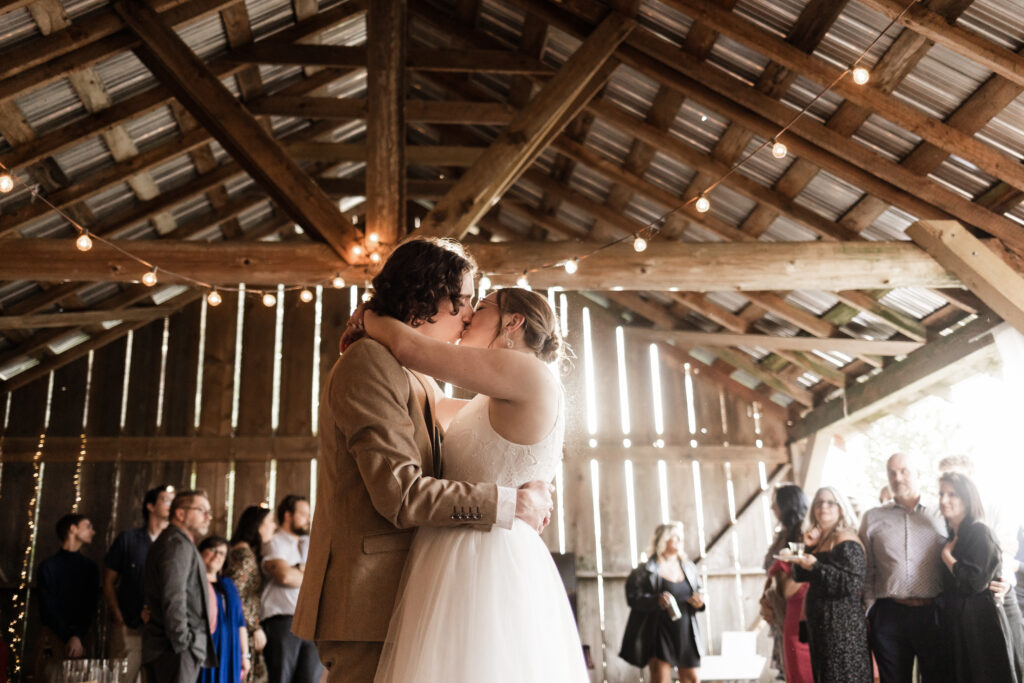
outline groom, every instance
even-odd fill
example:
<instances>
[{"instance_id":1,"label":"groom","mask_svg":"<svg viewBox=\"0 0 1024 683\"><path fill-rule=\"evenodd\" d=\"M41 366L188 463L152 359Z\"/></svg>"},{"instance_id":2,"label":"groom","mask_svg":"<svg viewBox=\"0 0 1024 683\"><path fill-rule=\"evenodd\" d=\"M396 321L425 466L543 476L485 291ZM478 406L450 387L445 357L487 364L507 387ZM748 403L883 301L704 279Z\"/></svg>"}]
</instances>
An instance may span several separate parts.
<instances>
[{"instance_id":1,"label":"groom","mask_svg":"<svg viewBox=\"0 0 1024 683\"><path fill-rule=\"evenodd\" d=\"M311 533L307 564L292 624L296 636L315 641L329 683L369 683L374 677L410 543L416 527L467 525L510 528L516 517L541 530L552 508L551 485L536 480L517 490L486 483L453 482L439 478L440 450L434 407L436 383L403 368L384 346L373 340L363 339L352 344L334 366L327 379L320 406L321 447L317 494L321 506ZM403 320L427 337L455 342L471 319L475 265L456 242L417 239L397 247L373 282L375 293L370 309Z\"/></svg>"}]
</instances>

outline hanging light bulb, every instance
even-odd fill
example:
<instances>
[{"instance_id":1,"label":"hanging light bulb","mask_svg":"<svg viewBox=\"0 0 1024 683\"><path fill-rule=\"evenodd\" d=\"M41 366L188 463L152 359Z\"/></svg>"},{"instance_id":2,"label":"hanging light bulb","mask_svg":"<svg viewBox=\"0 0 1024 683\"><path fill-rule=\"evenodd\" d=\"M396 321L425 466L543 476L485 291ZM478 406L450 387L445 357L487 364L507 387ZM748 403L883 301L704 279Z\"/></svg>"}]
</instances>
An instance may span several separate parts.
<instances>
[{"instance_id":1,"label":"hanging light bulb","mask_svg":"<svg viewBox=\"0 0 1024 683\"><path fill-rule=\"evenodd\" d=\"M526 270L516 279L516 285L521 288L529 288L528 274Z\"/></svg>"},{"instance_id":2,"label":"hanging light bulb","mask_svg":"<svg viewBox=\"0 0 1024 683\"><path fill-rule=\"evenodd\" d=\"M694 206L697 212L701 213L705 213L709 211L710 207L710 202L705 195L700 195L696 201Z\"/></svg>"},{"instance_id":3,"label":"hanging light bulb","mask_svg":"<svg viewBox=\"0 0 1024 683\"><path fill-rule=\"evenodd\" d=\"M88 233L83 231L77 238L75 243L78 250L82 252L87 252L93 248L93 242Z\"/></svg>"},{"instance_id":4,"label":"hanging light bulb","mask_svg":"<svg viewBox=\"0 0 1024 683\"><path fill-rule=\"evenodd\" d=\"M10 193L14 188L14 180L11 174L5 172L0 175L0 193Z\"/></svg>"},{"instance_id":5,"label":"hanging light bulb","mask_svg":"<svg viewBox=\"0 0 1024 683\"><path fill-rule=\"evenodd\" d=\"M788 152L787 146L783 143L777 140L774 140L771 149L772 156L777 159L782 159L786 157Z\"/></svg>"},{"instance_id":6,"label":"hanging light bulb","mask_svg":"<svg viewBox=\"0 0 1024 683\"><path fill-rule=\"evenodd\" d=\"M158 278L156 268L152 270L147 272L142 276L141 281L144 285L148 287L152 287L157 284Z\"/></svg>"},{"instance_id":7,"label":"hanging light bulb","mask_svg":"<svg viewBox=\"0 0 1024 683\"><path fill-rule=\"evenodd\" d=\"M852 76L854 82L859 85L865 85L870 80L870 73L868 69L862 66L858 66L853 69Z\"/></svg>"},{"instance_id":8,"label":"hanging light bulb","mask_svg":"<svg viewBox=\"0 0 1024 683\"><path fill-rule=\"evenodd\" d=\"M479 287L486 290L491 288L492 284L490 278L486 275L482 275L479 282Z\"/></svg>"},{"instance_id":9,"label":"hanging light bulb","mask_svg":"<svg viewBox=\"0 0 1024 683\"><path fill-rule=\"evenodd\" d=\"M648 245L647 240L638 234L634 239L633 243L633 247L636 252L641 252L645 251Z\"/></svg>"},{"instance_id":10,"label":"hanging light bulb","mask_svg":"<svg viewBox=\"0 0 1024 683\"><path fill-rule=\"evenodd\" d=\"M341 275L337 274L332 280L331 284L333 288L337 289L341 289L345 286L345 282Z\"/></svg>"},{"instance_id":11,"label":"hanging light bulb","mask_svg":"<svg viewBox=\"0 0 1024 683\"><path fill-rule=\"evenodd\" d=\"M573 258L568 260L564 264L564 268L566 273L570 275L575 274L578 270L578 258Z\"/></svg>"},{"instance_id":12,"label":"hanging light bulb","mask_svg":"<svg viewBox=\"0 0 1024 683\"><path fill-rule=\"evenodd\" d=\"M371 245L375 245L379 243L379 234L376 232L372 232L367 235L367 240Z\"/></svg>"},{"instance_id":13,"label":"hanging light bulb","mask_svg":"<svg viewBox=\"0 0 1024 683\"><path fill-rule=\"evenodd\" d=\"M379 253L377 252L372 252L369 257L371 262L375 264L379 263L381 261L381 257Z\"/></svg>"},{"instance_id":14,"label":"hanging light bulb","mask_svg":"<svg viewBox=\"0 0 1024 683\"><path fill-rule=\"evenodd\" d=\"M215 289L210 291L206 298L207 304L212 307L219 306L222 302L222 296Z\"/></svg>"},{"instance_id":15,"label":"hanging light bulb","mask_svg":"<svg viewBox=\"0 0 1024 683\"><path fill-rule=\"evenodd\" d=\"M270 292L263 293L262 302L265 306L269 308L275 306L277 302L276 296Z\"/></svg>"},{"instance_id":16,"label":"hanging light bulb","mask_svg":"<svg viewBox=\"0 0 1024 683\"><path fill-rule=\"evenodd\" d=\"M314 296L312 292L307 288L303 288L300 292L299 297L301 301L305 303L309 303L313 300Z\"/></svg>"},{"instance_id":17,"label":"hanging light bulb","mask_svg":"<svg viewBox=\"0 0 1024 683\"><path fill-rule=\"evenodd\" d=\"M365 302L369 302L372 297L372 295L369 290L364 290L364 292L361 297L361 301L365 303Z\"/></svg>"},{"instance_id":18,"label":"hanging light bulb","mask_svg":"<svg viewBox=\"0 0 1024 683\"><path fill-rule=\"evenodd\" d=\"M362 246L358 245L353 245L352 250L353 254L357 256L361 255L363 252Z\"/></svg>"}]
</instances>

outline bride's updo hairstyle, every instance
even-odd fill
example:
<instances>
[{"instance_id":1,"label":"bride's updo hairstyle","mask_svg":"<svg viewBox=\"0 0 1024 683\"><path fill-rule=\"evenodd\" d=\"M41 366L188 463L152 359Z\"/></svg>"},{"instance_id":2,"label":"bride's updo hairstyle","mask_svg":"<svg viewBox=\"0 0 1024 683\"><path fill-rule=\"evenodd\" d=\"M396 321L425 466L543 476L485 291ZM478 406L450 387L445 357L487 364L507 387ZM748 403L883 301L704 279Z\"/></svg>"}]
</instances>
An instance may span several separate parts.
<instances>
[{"instance_id":1,"label":"bride's updo hairstyle","mask_svg":"<svg viewBox=\"0 0 1024 683\"><path fill-rule=\"evenodd\" d=\"M547 299L533 291L521 288L503 288L496 291L496 301L499 318L498 326L494 339L498 339L502 332L501 319L506 314L519 314L523 316L523 340L526 346L541 360L546 363L552 363L561 359L566 347L561 337L556 317Z\"/></svg>"}]
</instances>

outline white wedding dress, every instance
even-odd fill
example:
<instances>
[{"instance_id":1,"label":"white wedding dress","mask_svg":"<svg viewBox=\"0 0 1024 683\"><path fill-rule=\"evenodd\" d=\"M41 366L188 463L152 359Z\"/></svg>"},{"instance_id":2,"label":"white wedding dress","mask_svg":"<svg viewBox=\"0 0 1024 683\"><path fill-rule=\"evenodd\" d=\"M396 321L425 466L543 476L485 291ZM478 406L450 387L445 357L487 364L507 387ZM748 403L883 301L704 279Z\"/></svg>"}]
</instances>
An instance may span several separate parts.
<instances>
[{"instance_id":1,"label":"white wedding dress","mask_svg":"<svg viewBox=\"0 0 1024 683\"><path fill-rule=\"evenodd\" d=\"M421 528L416 532L374 683L588 683L578 632L563 585L549 551L537 533L518 518L510 531L496 526L489 531L469 527ZM552 481L562 456L565 411L561 408L552 432L539 443L528 446L511 443L494 432L488 417L489 398L480 394L459 411L444 437L444 477L452 481L493 482L513 488L532 480Z\"/></svg>"}]
</instances>

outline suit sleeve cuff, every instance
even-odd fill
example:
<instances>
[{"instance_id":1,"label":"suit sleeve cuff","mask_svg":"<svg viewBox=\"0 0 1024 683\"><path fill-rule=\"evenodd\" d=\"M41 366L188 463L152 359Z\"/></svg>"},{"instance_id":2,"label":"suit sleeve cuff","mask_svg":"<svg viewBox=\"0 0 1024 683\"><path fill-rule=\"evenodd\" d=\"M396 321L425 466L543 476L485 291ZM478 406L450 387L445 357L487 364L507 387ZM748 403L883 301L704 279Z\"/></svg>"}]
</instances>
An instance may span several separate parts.
<instances>
[{"instance_id":1,"label":"suit sleeve cuff","mask_svg":"<svg viewBox=\"0 0 1024 683\"><path fill-rule=\"evenodd\" d=\"M505 529L511 529L515 518L517 498L517 489L498 486L498 498L496 520L496 525Z\"/></svg>"}]
</instances>

